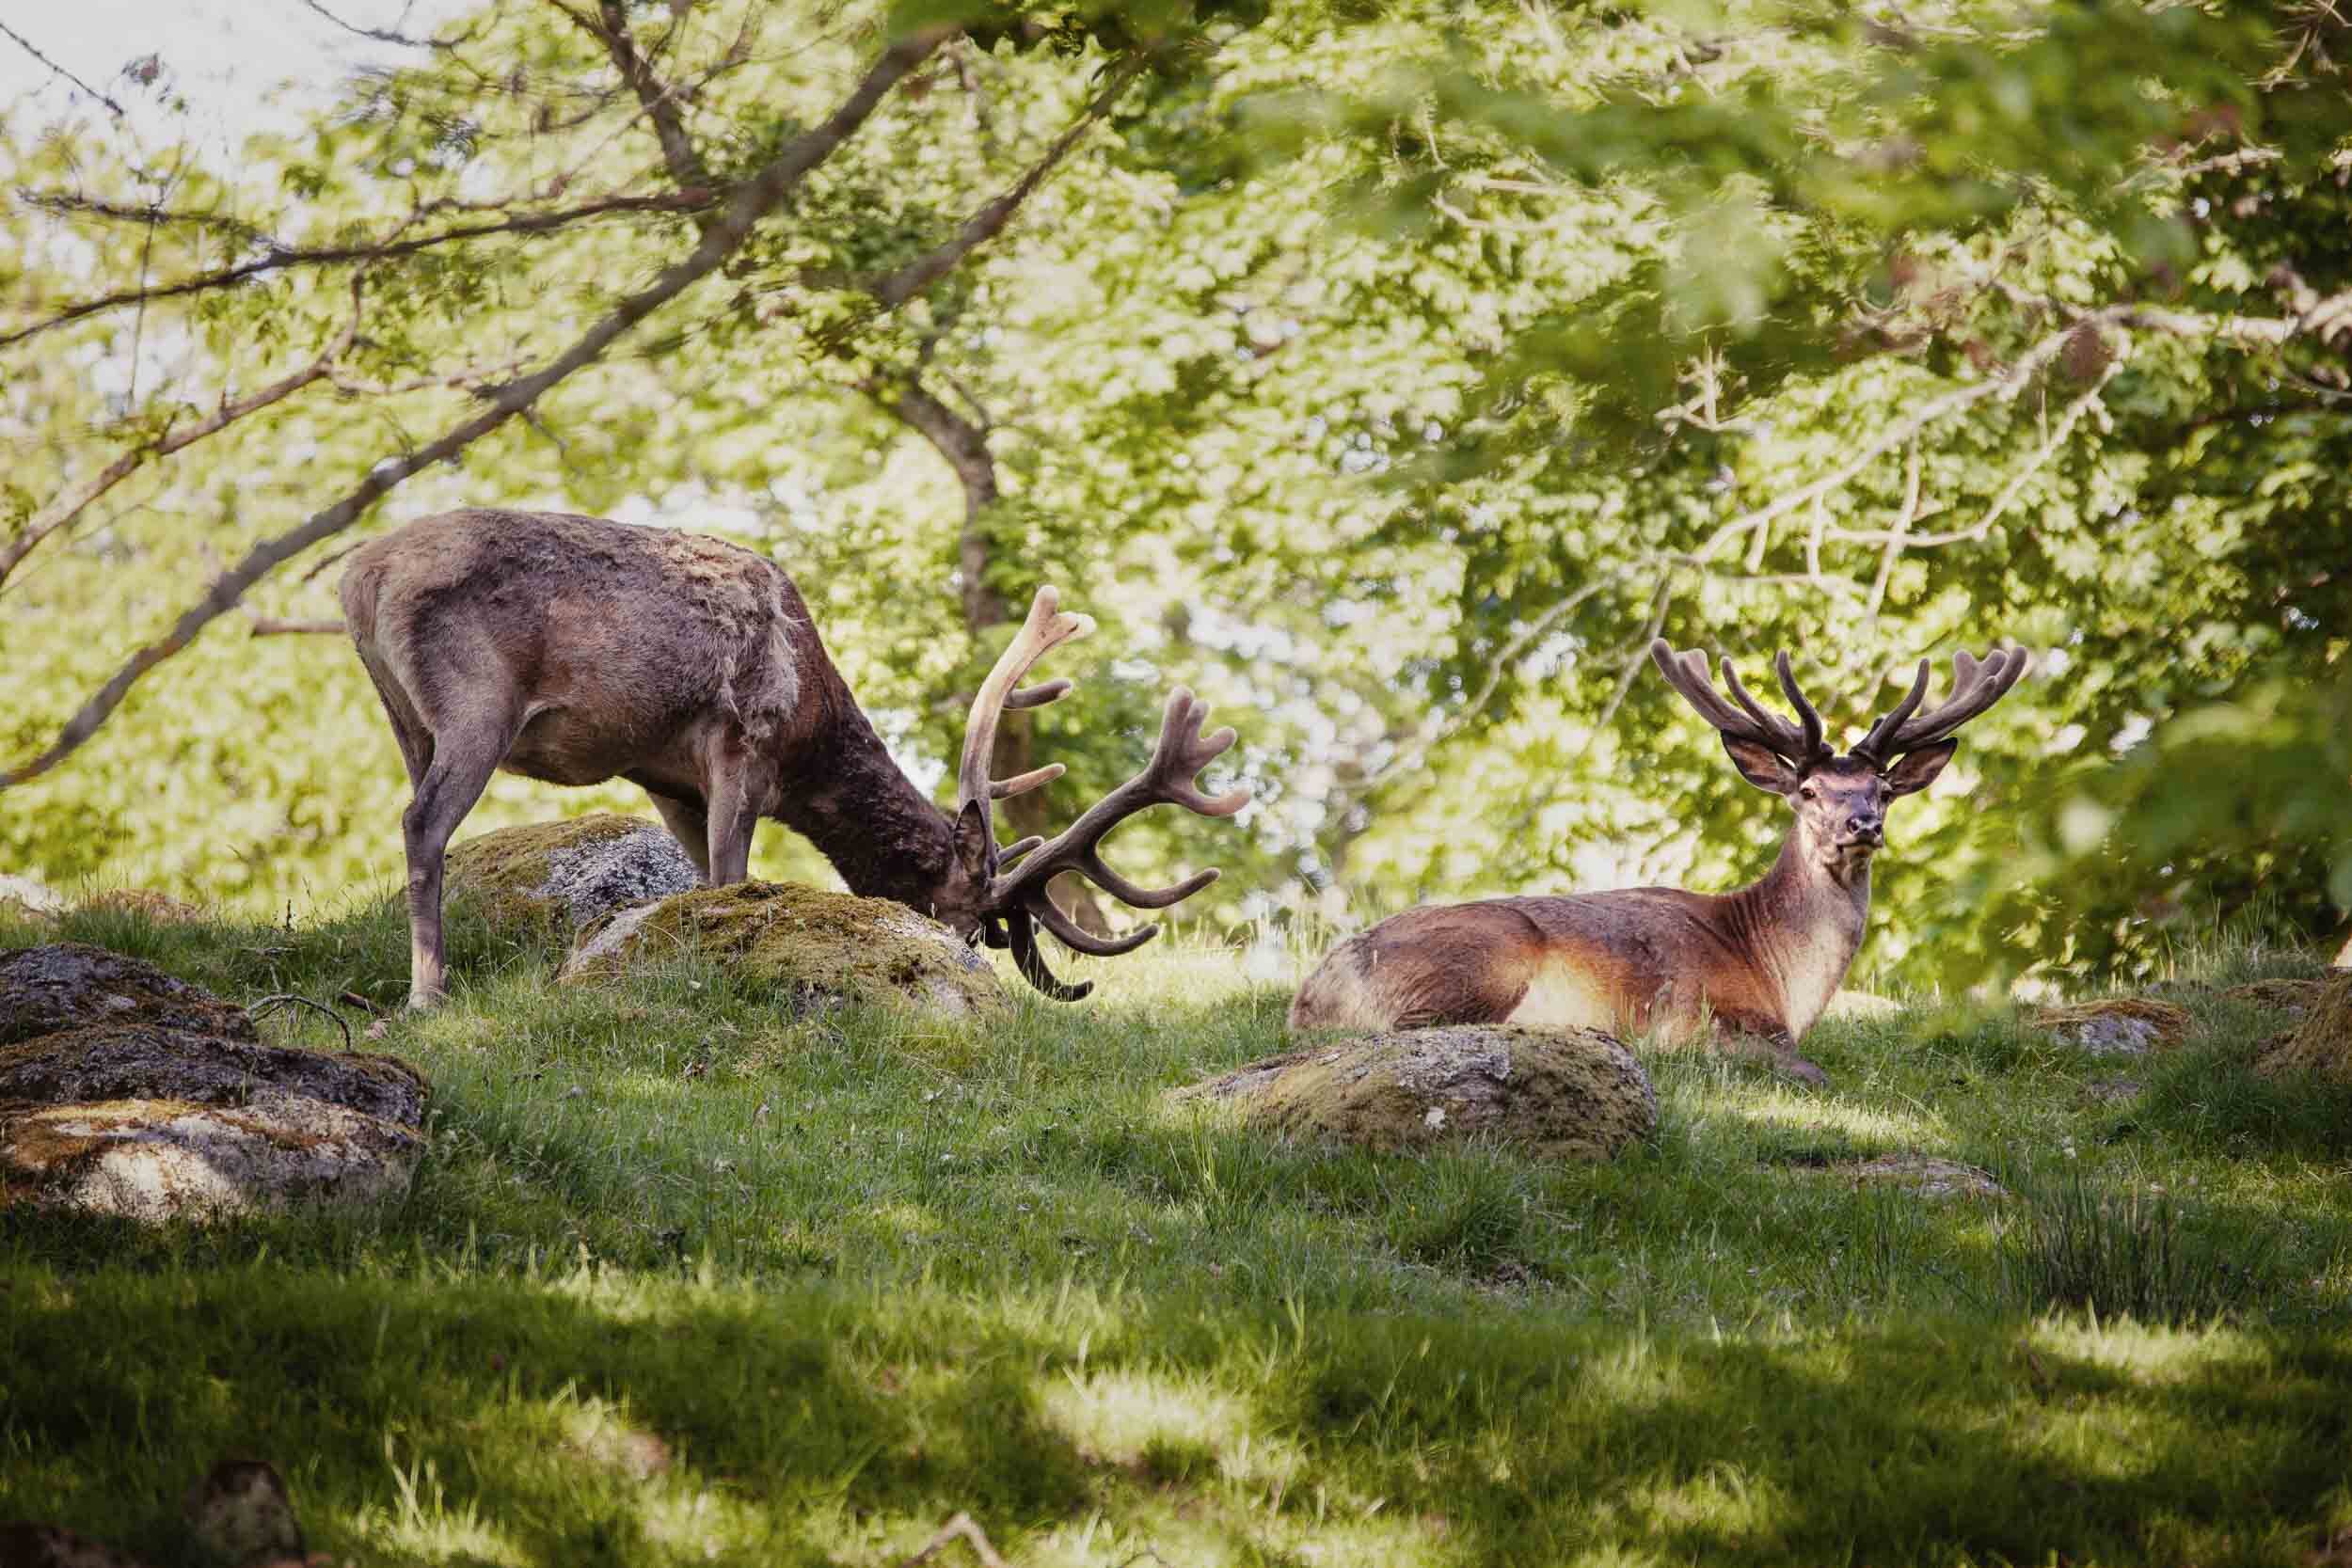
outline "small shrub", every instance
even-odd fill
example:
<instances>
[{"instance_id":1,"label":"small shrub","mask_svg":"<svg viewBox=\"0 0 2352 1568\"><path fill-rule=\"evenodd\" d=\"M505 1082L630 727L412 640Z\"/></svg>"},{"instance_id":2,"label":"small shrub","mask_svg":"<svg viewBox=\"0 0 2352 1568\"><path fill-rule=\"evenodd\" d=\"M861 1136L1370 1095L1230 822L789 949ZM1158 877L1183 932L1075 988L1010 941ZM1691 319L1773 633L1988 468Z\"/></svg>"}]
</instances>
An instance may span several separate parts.
<instances>
[{"instance_id":1,"label":"small shrub","mask_svg":"<svg viewBox=\"0 0 2352 1568\"><path fill-rule=\"evenodd\" d=\"M2101 1190L2077 1172L2058 1184L2028 1194L2026 1211L2000 1225L1995 1236L2002 1296L2032 1311L2056 1307L2086 1308L2103 1316L2127 1316L2142 1323L2183 1324L2207 1322L2232 1314L2267 1281L2276 1241L2253 1238L2227 1246L2185 1219L2184 1211L2169 1195L2135 1190L2120 1195Z\"/></svg>"}]
</instances>

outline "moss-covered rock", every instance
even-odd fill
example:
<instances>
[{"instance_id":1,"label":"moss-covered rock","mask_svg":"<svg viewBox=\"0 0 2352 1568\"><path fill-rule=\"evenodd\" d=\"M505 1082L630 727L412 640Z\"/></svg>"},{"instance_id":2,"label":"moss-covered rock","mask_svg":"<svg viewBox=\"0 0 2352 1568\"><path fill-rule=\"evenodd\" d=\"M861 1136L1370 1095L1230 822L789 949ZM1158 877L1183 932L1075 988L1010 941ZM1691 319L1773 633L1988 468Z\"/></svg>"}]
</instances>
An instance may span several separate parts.
<instances>
[{"instance_id":1,"label":"moss-covered rock","mask_svg":"<svg viewBox=\"0 0 2352 1568\"><path fill-rule=\"evenodd\" d=\"M749 882L677 895L654 905L624 911L583 931L558 978L570 981L614 976L646 960L691 951L786 994L797 1010L813 1011L845 1004L877 1004L961 1018L994 1011L1010 1005L993 971L969 945L945 927L898 903L785 884Z\"/></svg>"},{"instance_id":2,"label":"moss-covered rock","mask_svg":"<svg viewBox=\"0 0 2352 1568\"><path fill-rule=\"evenodd\" d=\"M156 1023L108 1023L51 1034L0 1050L0 1204L24 1204L142 1220L208 1219L319 1202L369 1203L405 1192L423 1148L424 1080L413 1068L388 1056L306 1051Z\"/></svg>"},{"instance_id":3,"label":"moss-covered rock","mask_svg":"<svg viewBox=\"0 0 2352 1568\"><path fill-rule=\"evenodd\" d=\"M1990 1174L1978 1167L1932 1156L1915 1154L1887 1154L1865 1161L1832 1165L1828 1169L1857 1185L1892 1186L1930 1199L1960 1196L1999 1198L2009 1195Z\"/></svg>"},{"instance_id":4,"label":"moss-covered rock","mask_svg":"<svg viewBox=\"0 0 2352 1568\"><path fill-rule=\"evenodd\" d=\"M1623 1044L1600 1031L1538 1031L1483 1025L1454 1025L1343 1037L1261 1061L1175 1092L1178 1101L1229 1101L1248 1124L1285 1136L1317 1136L1387 1151L1409 1151L1482 1137L1502 1140L1551 1158L1605 1160L1656 1129L1656 1096L1645 1070Z\"/></svg>"},{"instance_id":5,"label":"moss-covered rock","mask_svg":"<svg viewBox=\"0 0 2352 1568\"><path fill-rule=\"evenodd\" d=\"M453 846L446 861L445 886L451 901L462 901L496 927L574 932L614 911L666 897L699 886L698 872L672 835L660 823L613 814L597 814L575 818L501 829Z\"/></svg>"},{"instance_id":6,"label":"moss-covered rock","mask_svg":"<svg viewBox=\"0 0 2352 1568\"><path fill-rule=\"evenodd\" d=\"M2226 989L2219 994L2231 1000L2247 1003L2299 1017L2318 1002L2328 984L2325 978L2272 978L2245 983Z\"/></svg>"},{"instance_id":7,"label":"moss-covered rock","mask_svg":"<svg viewBox=\"0 0 2352 1568\"><path fill-rule=\"evenodd\" d=\"M2042 1006L2026 1016L2028 1025L2054 1035L2096 1055L2134 1055L2180 1043L2191 1032L2195 1021L2185 1009L2172 1004L2138 997L2122 997Z\"/></svg>"},{"instance_id":8,"label":"moss-covered rock","mask_svg":"<svg viewBox=\"0 0 2352 1568\"><path fill-rule=\"evenodd\" d=\"M144 961L85 943L62 942L0 952L0 1046L91 1025L137 1023L196 1031L230 1040L252 1041L259 1037L245 1010Z\"/></svg>"},{"instance_id":9,"label":"moss-covered rock","mask_svg":"<svg viewBox=\"0 0 2352 1568\"><path fill-rule=\"evenodd\" d=\"M2295 1028L2268 1041L2257 1061L2257 1070L2273 1075L2312 1074L2340 1083L2352 1083L2352 971L2333 974Z\"/></svg>"}]
</instances>

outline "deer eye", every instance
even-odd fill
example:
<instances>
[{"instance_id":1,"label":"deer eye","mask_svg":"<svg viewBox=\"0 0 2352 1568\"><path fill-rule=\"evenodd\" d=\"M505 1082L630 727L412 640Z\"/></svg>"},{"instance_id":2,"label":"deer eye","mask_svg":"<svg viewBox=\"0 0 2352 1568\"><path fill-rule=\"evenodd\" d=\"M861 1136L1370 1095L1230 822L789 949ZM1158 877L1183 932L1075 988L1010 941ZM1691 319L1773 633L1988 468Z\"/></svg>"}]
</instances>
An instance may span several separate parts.
<instances>
[{"instance_id":1,"label":"deer eye","mask_svg":"<svg viewBox=\"0 0 2352 1568\"><path fill-rule=\"evenodd\" d=\"M1811 800L1818 798L1818 791L1814 785L1808 784L1802 786L1799 792L1800 798L1806 800Z\"/></svg>"}]
</instances>

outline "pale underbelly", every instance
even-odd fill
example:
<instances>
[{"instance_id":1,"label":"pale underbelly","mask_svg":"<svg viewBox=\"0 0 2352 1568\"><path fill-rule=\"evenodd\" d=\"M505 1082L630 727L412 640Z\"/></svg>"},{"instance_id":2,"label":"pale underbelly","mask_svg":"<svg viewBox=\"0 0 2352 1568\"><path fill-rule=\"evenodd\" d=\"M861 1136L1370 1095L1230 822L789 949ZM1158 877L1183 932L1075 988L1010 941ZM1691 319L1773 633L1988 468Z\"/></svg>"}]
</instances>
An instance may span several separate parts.
<instances>
[{"instance_id":1,"label":"pale underbelly","mask_svg":"<svg viewBox=\"0 0 2352 1568\"><path fill-rule=\"evenodd\" d=\"M1662 1037L1680 1037L1697 1024L1704 996L1698 985L1669 981L1644 994L1612 986L1573 963L1556 962L1539 968L1521 999L1502 1022L1523 1027L1546 1029L1589 1028L1614 1033L1652 1031Z\"/></svg>"},{"instance_id":2,"label":"pale underbelly","mask_svg":"<svg viewBox=\"0 0 2352 1568\"><path fill-rule=\"evenodd\" d=\"M1565 965L1547 965L1538 971L1522 998L1502 1022L1529 1028L1615 1030L1621 1022L1615 998L1590 975Z\"/></svg>"}]
</instances>

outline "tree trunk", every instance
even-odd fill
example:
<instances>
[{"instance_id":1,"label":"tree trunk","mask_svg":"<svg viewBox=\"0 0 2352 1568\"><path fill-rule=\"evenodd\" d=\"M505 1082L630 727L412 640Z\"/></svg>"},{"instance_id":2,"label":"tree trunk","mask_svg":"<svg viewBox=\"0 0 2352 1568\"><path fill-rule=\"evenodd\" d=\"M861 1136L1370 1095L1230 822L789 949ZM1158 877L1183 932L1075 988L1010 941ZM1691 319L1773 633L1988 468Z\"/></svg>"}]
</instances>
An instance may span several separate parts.
<instances>
[{"instance_id":1,"label":"tree trunk","mask_svg":"<svg viewBox=\"0 0 2352 1568\"><path fill-rule=\"evenodd\" d=\"M1002 498L984 426L964 418L930 392L914 372L901 377L866 379L862 388L876 404L929 440L957 475L964 498L964 518L958 544L963 615L967 631L975 637L1012 619L1001 595L989 586L990 543L985 527L987 514ZM1016 710L1002 715L990 765L993 777L1009 778L1037 768L1032 713ZM1067 872L1049 883L1050 895L1087 931L1106 935L1111 928L1089 883ZM1046 793L1041 789L1002 801L996 808L1007 830L1000 837L1049 836Z\"/></svg>"}]
</instances>

